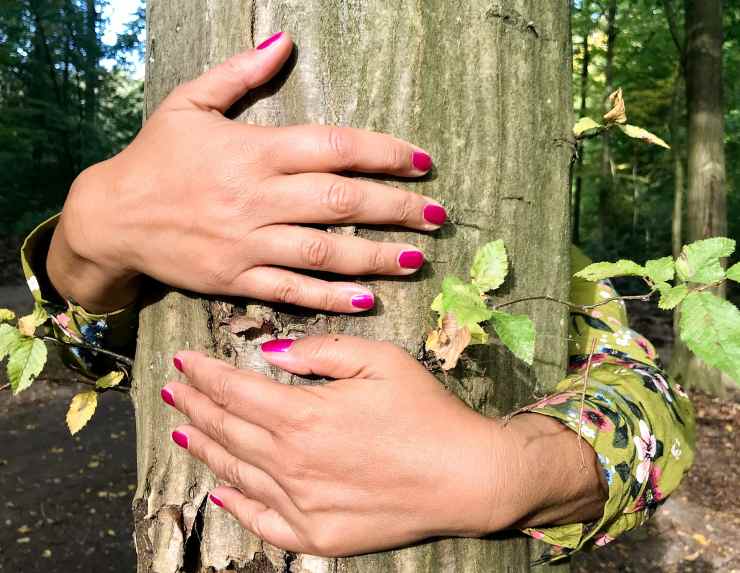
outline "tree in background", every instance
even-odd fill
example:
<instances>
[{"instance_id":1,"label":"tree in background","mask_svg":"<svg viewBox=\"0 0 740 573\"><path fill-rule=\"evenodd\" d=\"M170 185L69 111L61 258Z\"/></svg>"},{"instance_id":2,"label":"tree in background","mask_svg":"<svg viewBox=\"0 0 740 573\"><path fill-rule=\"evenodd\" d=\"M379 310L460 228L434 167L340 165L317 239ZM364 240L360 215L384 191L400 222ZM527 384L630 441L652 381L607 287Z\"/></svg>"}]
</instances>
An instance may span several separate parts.
<instances>
[{"instance_id":1,"label":"tree in background","mask_svg":"<svg viewBox=\"0 0 740 573\"><path fill-rule=\"evenodd\" d=\"M107 47L101 39L104 23L100 14L106 2L99 0L4 0L0 5L0 235L23 234L43 218L59 209L75 176L84 168L113 154L129 142L141 124L142 83L131 79L125 68L119 65L108 69L100 64L105 59L122 59L132 46L124 42Z\"/></svg>"},{"instance_id":2,"label":"tree in background","mask_svg":"<svg viewBox=\"0 0 740 573\"><path fill-rule=\"evenodd\" d=\"M455 3L444 0L397 4L391 11L385 2L354 3L352 10L337 0L254 1L250 9L237 0L215 3L212 8L179 0L150 0L148 30L156 40L156 58L148 57L146 111L148 115L175 85L278 30L288 30L296 40L295 70L249 96L243 120L262 124L327 123L386 131L430 149L439 171L411 186L446 203L455 224L455 232L426 236L341 227L335 231L419 244L435 267L416 280L372 280L372 288L380 300L403 302L363 317L315 315L253 304L237 308L225 301L205 300L175 292L157 293L141 313L133 391L137 422L138 486L134 501L135 534L140 571L174 572L269 571L338 571L372 573L398 571L530 571L529 541L519 536L490 539L444 539L394 551L341 559L326 559L286 553L251 536L230 517L208 504L205 498L215 479L207 468L170 444L168 433L182 418L163 404L158 393L163 381L175 374L170 357L181 348L204 350L236 365L261 370L273 376L258 354L260 341L296 333L340 332L397 342L414 356L423 355L423 342L434 321L430 307L445 275L466 275L475 249L494 238L505 239L516 277L509 287L512 297L534 292L563 297L568 293L568 174L572 157L571 136L570 44L568 4L559 0L515 0L502 7L484 0ZM497 345L479 346L465 367L449 373L443 383L474 408L487 414L508 412L537 386L544 389L562 375L567 341L564 309L559 305L534 304L526 309L542 333L531 370ZM231 334L227 325L232 315L261 316L270 333L247 337ZM283 382L302 383L306 380L280 373Z\"/></svg>"}]
</instances>

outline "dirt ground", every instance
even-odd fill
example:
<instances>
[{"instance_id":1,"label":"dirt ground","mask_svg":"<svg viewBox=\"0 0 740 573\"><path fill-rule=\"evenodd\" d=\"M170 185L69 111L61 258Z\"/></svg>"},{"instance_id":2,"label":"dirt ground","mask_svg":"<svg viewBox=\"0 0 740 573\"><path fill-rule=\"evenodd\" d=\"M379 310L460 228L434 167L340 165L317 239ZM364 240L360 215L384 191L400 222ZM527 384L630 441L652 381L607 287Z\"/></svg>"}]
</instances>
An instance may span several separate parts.
<instances>
[{"instance_id":1,"label":"dirt ground","mask_svg":"<svg viewBox=\"0 0 740 573\"><path fill-rule=\"evenodd\" d=\"M0 573L55 573L94 572L129 573L135 570L130 508L135 484L135 433L132 407L127 396L112 392L104 394L93 421L75 438L70 437L63 420L70 398L83 387L54 359L43 376L30 390L15 398L7 391L0 392L0 488L4 493L0 508ZM725 401L698 393L693 394L698 420L697 460L688 478L648 525L598 551L576 557L572 569L578 573L605 572L677 573L692 572L740 573L740 504L736 501L740 485L740 392L734 391ZM4 260L10 250L0 243L0 306L10 306L18 310L30 307L23 284L11 258ZM637 328L652 338L664 354L672 342L670 318L642 307L631 308ZM5 383L0 372L0 387Z\"/></svg>"}]
</instances>

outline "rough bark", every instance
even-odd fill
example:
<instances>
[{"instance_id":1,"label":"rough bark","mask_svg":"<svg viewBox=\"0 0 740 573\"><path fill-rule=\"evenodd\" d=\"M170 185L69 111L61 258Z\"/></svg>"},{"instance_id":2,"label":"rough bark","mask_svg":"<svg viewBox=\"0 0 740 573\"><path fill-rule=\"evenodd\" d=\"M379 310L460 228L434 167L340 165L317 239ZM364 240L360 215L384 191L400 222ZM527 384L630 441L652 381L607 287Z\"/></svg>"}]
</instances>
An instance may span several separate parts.
<instances>
[{"instance_id":1,"label":"rough bark","mask_svg":"<svg viewBox=\"0 0 740 573\"><path fill-rule=\"evenodd\" d=\"M270 86L249 96L239 120L279 125L307 122L346 125L390 132L428 148L435 158L436 170L422 182L397 182L442 200L448 206L453 224L431 237L392 229L376 230L343 227L331 231L416 243L428 254L429 266L417 277L407 280L367 280L381 304L369 316L351 317L316 315L295 309L211 300L152 287L151 302L141 314L133 395L136 411L139 480L134 502L135 532L140 572L303 571L529 571L531 542L520 536L500 536L490 540L442 540L396 551L345 559L326 559L285 553L247 534L224 511L214 511L204 500L215 481L208 470L169 443L169 430L182 420L159 400L159 389L174 373L170 357L180 348L202 349L242 367L266 372L288 383L304 382L269 369L260 359L257 345L270 338L337 331L396 342L417 357L434 318L428 308L446 274L464 275L476 246L495 238L505 239L515 269L504 287L508 296L544 294L565 298L568 287L568 184L571 118L569 6L564 0L520 0L503 2L428 0L423 3L337 0L149 0L146 93L147 115L174 86L278 30L289 30L298 45L291 69ZM496 344L473 352L443 382L474 408L491 416L508 411L552 383L562 374L566 350L566 321L562 307L534 302L516 309L533 315L539 334L534 368L527 368ZM265 313L269 319L263 332L247 340L228 333L221 323L235 312Z\"/></svg>"},{"instance_id":2,"label":"rough bark","mask_svg":"<svg viewBox=\"0 0 740 573\"><path fill-rule=\"evenodd\" d=\"M722 68L722 52L723 36L721 0L686 0L686 96L688 113L687 180L687 211L685 237L687 242L727 234L726 193L725 185L724 118ZM716 369L707 367L701 360L691 354L683 344L678 343L674 352L674 362L671 366L672 373L688 387L696 386L715 392L721 392L723 388L723 375ZM719 289L717 294L724 295L723 289Z\"/></svg>"}]
</instances>

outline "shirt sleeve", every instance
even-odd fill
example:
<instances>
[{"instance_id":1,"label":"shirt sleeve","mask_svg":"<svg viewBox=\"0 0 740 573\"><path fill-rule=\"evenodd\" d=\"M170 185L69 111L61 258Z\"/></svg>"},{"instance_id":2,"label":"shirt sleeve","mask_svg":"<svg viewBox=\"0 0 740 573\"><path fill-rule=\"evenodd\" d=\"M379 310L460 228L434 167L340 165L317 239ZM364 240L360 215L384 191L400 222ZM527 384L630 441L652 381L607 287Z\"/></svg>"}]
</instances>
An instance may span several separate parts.
<instances>
[{"instance_id":1,"label":"shirt sleeve","mask_svg":"<svg viewBox=\"0 0 740 573\"><path fill-rule=\"evenodd\" d=\"M125 356L132 356L134 348L138 323L138 307L134 304L111 313L99 314L89 313L72 301L65 300L56 292L46 272L46 260L52 236L61 215L57 214L35 228L26 239L21 249L21 263L28 286L35 302L45 308L51 319L51 335L58 341L65 364L86 376L96 378L122 366L113 356L94 351L99 348Z\"/></svg>"},{"instance_id":2,"label":"shirt sleeve","mask_svg":"<svg viewBox=\"0 0 740 573\"><path fill-rule=\"evenodd\" d=\"M581 549L605 545L624 533L643 524L678 486L693 462L695 443L695 423L692 405L681 387L669 380L662 368L653 345L645 338L629 328L623 300L614 300L587 311L570 313L569 375L557 385L555 393L522 410L552 417L581 435L594 449L609 489L602 517L594 522L525 529L525 533L550 545L539 562L555 561ZM595 283L573 278L570 301L580 305L590 305L617 297L617 293L609 281ZM591 263L578 249L573 248L571 258L573 273ZM584 377L587 369L589 373L584 391Z\"/></svg>"}]
</instances>

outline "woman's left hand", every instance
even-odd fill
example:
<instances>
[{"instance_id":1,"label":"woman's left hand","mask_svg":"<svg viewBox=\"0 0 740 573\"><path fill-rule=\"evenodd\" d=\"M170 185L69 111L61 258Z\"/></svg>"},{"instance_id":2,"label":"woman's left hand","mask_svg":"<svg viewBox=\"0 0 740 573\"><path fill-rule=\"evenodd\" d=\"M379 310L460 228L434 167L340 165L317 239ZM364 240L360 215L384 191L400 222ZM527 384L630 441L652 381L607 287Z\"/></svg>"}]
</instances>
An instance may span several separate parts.
<instances>
[{"instance_id":1,"label":"woman's left hand","mask_svg":"<svg viewBox=\"0 0 740 573\"><path fill-rule=\"evenodd\" d=\"M500 480L493 472L499 447L493 441L499 425L468 408L404 351L392 344L330 334L296 341L272 341L262 346L267 361L288 371L302 375L315 374L337 380L319 386L285 385L252 371L241 370L194 352L180 352L174 360L190 383L169 382L162 391L163 399L191 419L172 434L174 440L211 468L217 477L234 487L219 486L212 493L212 501L234 515L243 526L275 546L296 552L330 556L353 554L395 547L431 536L478 536L515 521L505 498L499 495Z\"/></svg>"}]
</instances>

